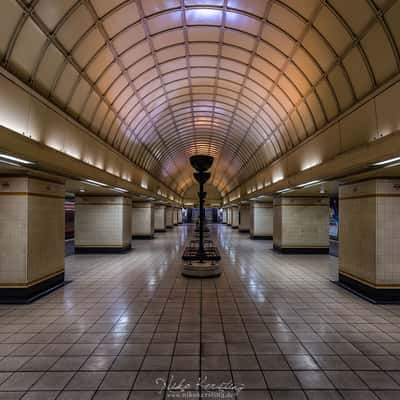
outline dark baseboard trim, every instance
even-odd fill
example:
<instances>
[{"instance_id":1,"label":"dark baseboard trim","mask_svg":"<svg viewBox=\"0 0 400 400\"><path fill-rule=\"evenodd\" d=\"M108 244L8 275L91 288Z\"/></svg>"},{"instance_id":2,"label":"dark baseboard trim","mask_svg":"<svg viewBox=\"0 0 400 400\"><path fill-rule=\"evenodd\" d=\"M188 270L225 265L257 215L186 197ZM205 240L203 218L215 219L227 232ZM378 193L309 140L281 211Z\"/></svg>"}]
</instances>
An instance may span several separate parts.
<instances>
[{"instance_id":1,"label":"dark baseboard trim","mask_svg":"<svg viewBox=\"0 0 400 400\"><path fill-rule=\"evenodd\" d=\"M274 245L273 250L283 254L329 254L329 247L313 248L314 247L306 248L284 248L278 247Z\"/></svg>"},{"instance_id":2,"label":"dark baseboard trim","mask_svg":"<svg viewBox=\"0 0 400 400\"><path fill-rule=\"evenodd\" d=\"M242 233L246 233L250 232L250 229L239 229L239 232Z\"/></svg>"},{"instance_id":3,"label":"dark baseboard trim","mask_svg":"<svg viewBox=\"0 0 400 400\"><path fill-rule=\"evenodd\" d=\"M233 230L234 229L238 229L238 226L231 226Z\"/></svg>"},{"instance_id":4,"label":"dark baseboard trim","mask_svg":"<svg viewBox=\"0 0 400 400\"><path fill-rule=\"evenodd\" d=\"M355 279L350 278L346 275L339 273L339 280L335 283L339 286L364 299L375 304L400 304L400 289L393 288L378 288L367 285Z\"/></svg>"},{"instance_id":5,"label":"dark baseboard trim","mask_svg":"<svg viewBox=\"0 0 400 400\"><path fill-rule=\"evenodd\" d=\"M173 226L166 226L167 231L169 229L173 229Z\"/></svg>"},{"instance_id":6,"label":"dark baseboard trim","mask_svg":"<svg viewBox=\"0 0 400 400\"><path fill-rule=\"evenodd\" d=\"M116 254L125 253L129 252L132 248L131 244L128 245L124 247L75 247L75 254L97 254L95 253L102 254Z\"/></svg>"},{"instance_id":7,"label":"dark baseboard trim","mask_svg":"<svg viewBox=\"0 0 400 400\"><path fill-rule=\"evenodd\" d=\"M155 232L158 233L163 233L167 231L167 229L155 229Z\"/></svg>"},{"instance_id":8,"label":"dark baseboard trim","mask_svg":"<svg viewBox=\"0 0 400 400\"><path fill-rule=\"evenodd\" d=\"M61 273L55 276L28 287L0 287L0 304L27 304L31 303L36 300L69 283L64 280L64 273Z\"/></svg>"},{"instance_id":9,"label":"dark baseboard trim","mask_svg":"<svg viewBox=\"0 0 400 400\"><path fill-rule=\"evenodd\" d=\"M148 235L132 235L132 239L135 240L139 240L154 239L154 235L152 234Z\"/></svg>"},{"instance_id":10,"label":"dark baseboard trim","mask_svg":"<svg viewBox=\"0 0 400 400\"><path fill-rule=\"evenodd\" d=\"M271 235L251 235L250 238L254 240L272 240L273 238L273 236Z\"/></svg>"}]
</instances>

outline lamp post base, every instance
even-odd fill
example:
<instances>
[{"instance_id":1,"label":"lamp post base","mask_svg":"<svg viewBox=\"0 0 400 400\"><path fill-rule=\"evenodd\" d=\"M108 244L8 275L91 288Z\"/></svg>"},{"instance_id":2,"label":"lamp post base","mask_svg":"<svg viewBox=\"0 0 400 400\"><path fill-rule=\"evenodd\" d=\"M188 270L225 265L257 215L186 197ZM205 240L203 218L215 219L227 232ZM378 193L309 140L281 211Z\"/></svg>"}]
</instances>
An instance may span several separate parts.
<instances>
[{"instance_id":1,"label":"lamp post base","mask_svg":"<svg viewBox=\"0 0 400 400\"><path fill-rule=\"evenodd\" d=\"M196 261L189 262L191 263L185 262L183 268L182 275L186 277L197 278L210 278L219 276L222 272L220 267L217 263L209 261L202 261L204 262Z\"/></svg>"}]
</instances>

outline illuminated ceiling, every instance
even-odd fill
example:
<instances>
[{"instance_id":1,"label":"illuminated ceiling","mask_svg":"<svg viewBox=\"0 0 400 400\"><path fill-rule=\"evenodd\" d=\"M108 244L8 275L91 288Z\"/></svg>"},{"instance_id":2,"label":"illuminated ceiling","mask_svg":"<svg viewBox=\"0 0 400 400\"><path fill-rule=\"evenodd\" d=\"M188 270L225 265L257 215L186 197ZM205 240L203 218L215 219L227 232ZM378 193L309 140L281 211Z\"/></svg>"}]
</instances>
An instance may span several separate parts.
<instances>
[{"instance_id":1,"label":"illuminated ceiling","mask_svg":"<svg viewBox=\"0 0 400 400\"><path fill-rule=\"evenodd\" d=\"M212 183L222 192L228 191L290 150L399 72L400 16L400 1L393 0L143 0L0 0L0 55L4 67L23 80L137 164L172 188L182 193L192 185L192 170L188 162L188 156L198 153L213 155L216 159L213 169Z\"/></svg>"}]
</instances>

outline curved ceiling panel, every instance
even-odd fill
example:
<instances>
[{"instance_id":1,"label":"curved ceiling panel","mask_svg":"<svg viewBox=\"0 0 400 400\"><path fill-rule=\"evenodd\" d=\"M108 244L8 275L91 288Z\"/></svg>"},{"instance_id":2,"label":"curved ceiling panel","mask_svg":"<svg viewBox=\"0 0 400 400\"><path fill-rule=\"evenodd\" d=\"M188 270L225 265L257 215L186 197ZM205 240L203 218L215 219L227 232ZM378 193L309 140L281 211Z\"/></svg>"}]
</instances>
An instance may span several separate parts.
<instances>
[{"instance_id":1,"label":"curved ceiling panel","mask_svg":"<svg viewBox=\"0 0 400 400\"><path fill-rule=\"evenodd\" d=\"M395 0L201 0L2 0L0 18L1 34L0 55L6 68L29 84L134 162L182 194L192 183L192 172L187 161L189 156L198 153L212 154L216 159L212 172L212 183L222 192L226 192L297 145L386 81L399 71L399 34L400 4Z\"/></svg>"}]
</instances>

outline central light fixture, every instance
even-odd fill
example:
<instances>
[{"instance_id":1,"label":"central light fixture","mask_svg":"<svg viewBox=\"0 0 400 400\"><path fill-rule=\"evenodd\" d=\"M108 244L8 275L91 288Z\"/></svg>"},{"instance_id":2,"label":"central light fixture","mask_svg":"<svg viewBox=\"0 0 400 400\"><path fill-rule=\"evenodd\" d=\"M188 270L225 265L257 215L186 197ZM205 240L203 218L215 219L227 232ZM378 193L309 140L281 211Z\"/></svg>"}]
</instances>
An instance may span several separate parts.
<instances>
[{"instance_id":1,"label":"central light fixture","mask_svg":"<svg viewBox=\"0 0 400 400\"><path fill-rule=\"evenodd\" d=\"M205 230L205 199L207 194L204 190L204 185L211 178L211 173L207 171L211 168L214 158L208 155L195 155L190 157L190 165L197 171L193 175L196 180L199 184L199 225L195 232L199 232L199 239L191 241L189 246L186 247L182 256L184 263L183 275L193 277L208 277L217 276L221 273L217 263L221 258L217 248L210 239L204 240Z\"/></svg>"}]
</instances>

